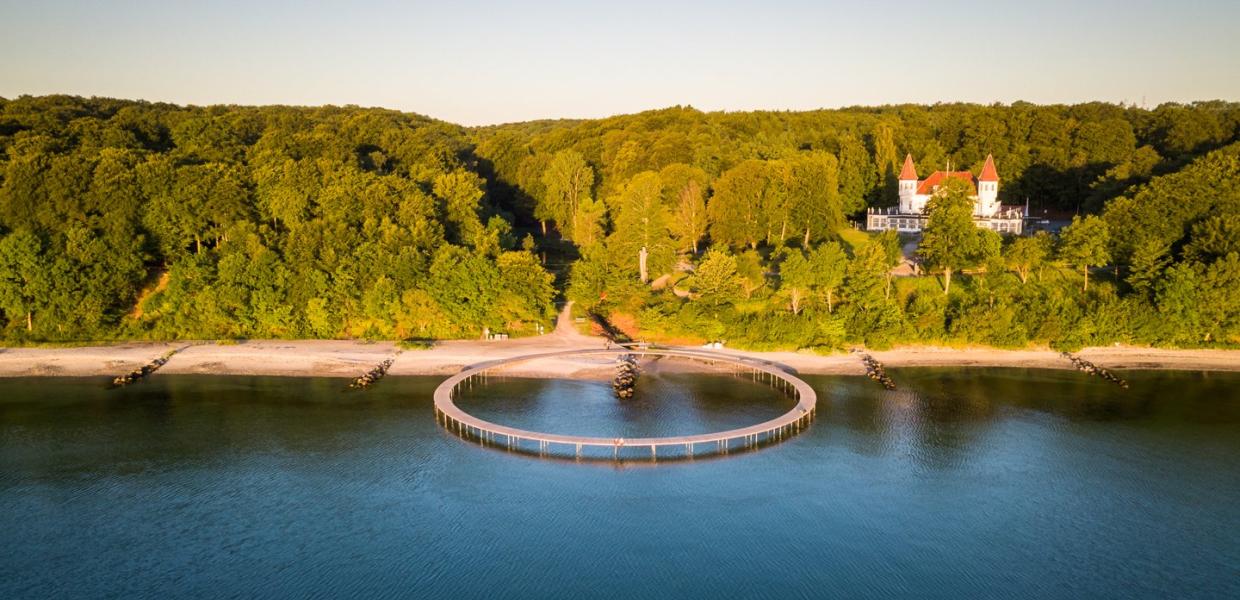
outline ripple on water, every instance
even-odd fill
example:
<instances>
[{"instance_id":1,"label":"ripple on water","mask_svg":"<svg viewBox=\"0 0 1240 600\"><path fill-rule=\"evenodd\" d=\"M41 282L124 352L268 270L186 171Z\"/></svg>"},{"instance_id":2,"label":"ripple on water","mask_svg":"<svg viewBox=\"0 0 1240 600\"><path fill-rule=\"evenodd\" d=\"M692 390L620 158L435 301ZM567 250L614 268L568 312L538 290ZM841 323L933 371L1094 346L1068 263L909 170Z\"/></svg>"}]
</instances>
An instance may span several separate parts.
<instances>
[{"instance_id":1,"label":"ripple on water","mask_svg":"<svg viewBox=\"0 0 1240 600\"><path fill-rule=\"evenodd\" d=\"M761 452L665 464L575 464L476 448L436 425L430 395L441 378L389 377L365 393L345 392L343 380L165 375L120 390L106 391L101 380L0 380L0 598L103 597L631 598L636 597L1240 597L1237 542L1240 436L1240 376L1134 372L1129 391L1067 371L892 369L900 390L891 393L860 377L808 377L819 393L819 418L804 433ZM516 426L605 435L666 435L745 425L781 414L791 403L764 387L726 378L647 372L640 401L620 406L605 382L506 380L467 400L474 413Z\"/></svg>"}]
</instances>

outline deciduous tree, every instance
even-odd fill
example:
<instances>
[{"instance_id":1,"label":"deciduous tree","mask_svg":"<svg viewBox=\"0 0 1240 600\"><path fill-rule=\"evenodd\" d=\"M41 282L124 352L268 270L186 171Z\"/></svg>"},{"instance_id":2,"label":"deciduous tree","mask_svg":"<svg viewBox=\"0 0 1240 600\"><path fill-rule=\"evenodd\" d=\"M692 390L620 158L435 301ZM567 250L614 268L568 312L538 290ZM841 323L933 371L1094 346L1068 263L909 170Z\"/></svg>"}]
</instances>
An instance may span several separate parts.
<instances>
[{"instance_id":1,"label":"deciduous tree","mask_svg":"<svg viewBox=\"0 0 1240 600\"><path fill-rule=\"evenodd\" d=\"M541 179L545 192L546 210L539 213L555 220L563 235L580 242L575 238L591 228L578 225L578 216L584 210L594 214L602 211L593 205L592 191L594 184L594 170L578 152L568 150L555 153Z\"/></svg>"},{"instance_id":2,"label":"deciduous tree","mask_svg":"<svg viewBox=\"0 0 1240 600\"><path fill-rule=\"evenodd\" d=\"M1039 232L1034 235L1014 238L1008 245L1003 254L1004 262L1007 268L1017 273L1021 283L1025 284L1034 270L1039 269L1049 257L1052 249L1052 240L1047 232Z\"/></svg>"},{"instance_id":3,"label":"deciduous tree","mask_svg":"<svg viewBox=\"0 0 1240 600\"><path fill-rule=\"evenodd\" d=\"M739 299L744 289L744 280L739 274L735 257L723 250L711 249L705 255L686 284L692 292L696 293L699 300L709 305L716 307L732 303Z\"/></svg>"},{"instance_id":4,"label":"deciduous tree","mask_svg":"<svg viewBox=\"0 0 1240 600\"><path fill-rule=\"evenodd\" d=\"M678 163L667 166L660 173L660 179L664 187L665 205L671 207L670 230L679 247L697 255L699 242L706 235L708 224L706 204L707 174L701 169Z\"/></svg>"},{"instance_id":5,"label":"deciduous tree","mask_svg":"<svg viewBox=\"0 0 1240 600\"><path fill-rule=\"evenodd\" d=\"M613 231L608 243L613 250L615 259L631 272L641 271L641 283L647 283L649 273L661 274L670 270L674 256L674 246L669 228L669 218L663 202L663 188L658 174L647 170L636 175L626 183L613 204L617 210ZM646 265L640 265L643 250L646 257Z\"/></svg>"},{"instance_id":6,"label":"deciduous tree","mask_svg":"<svg viewBox=\"0 0 1240 600\"><path fill-rule=\"evenodd\" d=\"M766 219L762 212L768 186L767 169L764 162L756 160L746 160L722 174L715 184L714 194L708 206L711 239L738 249L747 245L753 250L765 236Z\"/></svg>"},{"instance_id":7,"label":"deciduous tree","mask_svg":"<svg viewBox=\"0 0 1240 600\"><path fill-rule=\"evenodd\" d=\"M970 188L968 184L956 179L949 179L927 203L928 220L917 252L931 268L940 268L944 274L944 294L949 293L953 271L967 267L981 261L987 248L983 243L982 236L972 218L973 202L970 198Z\"/></svg>"},{"instance_id":8,"label":"deciduous tree","mask_svg":"<svg viewBox=\"0 0 1240 600\"><path fill-rule=\"evenodd\" d=\"M11 319L20 318L24 320L25 327L28 332L33 330L34 324L33 315L42 303L46 302L51 291L51 285L42 255L42 243L35 234L29 231L17 231L0 238L0 307Z\"/></svg>"},{"instance_id":9,"label":"deciduous tree","mask_svg":"<svg viewBox=\"0 0 1240 600\"><path fill-rule=\"evenodd\" d=\"M1106 265L1110 259L1109 245L1110 237L1108 226L1100 217L1092 216L1074 217L1072 223L1064 228L1060 235L1059 256L1067 262L1080 268L1084 277L1083 290L1088 290L1089 276L1089 267Z\"/></svg>"}]
</instances>

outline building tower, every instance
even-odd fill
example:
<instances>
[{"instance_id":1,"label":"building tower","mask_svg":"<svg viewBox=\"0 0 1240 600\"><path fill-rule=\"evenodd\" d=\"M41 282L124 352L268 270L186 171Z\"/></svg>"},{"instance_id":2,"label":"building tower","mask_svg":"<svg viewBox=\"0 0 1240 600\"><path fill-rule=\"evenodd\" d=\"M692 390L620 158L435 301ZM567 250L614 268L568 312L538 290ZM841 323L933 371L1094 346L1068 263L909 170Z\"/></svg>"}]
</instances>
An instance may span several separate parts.
<instances>
[{"instance_id":1,"label":"building tower","mask_svg":"<svg viewBox=\"0 0 1240 600\"><path fill-rule=\"evenodd\" d=\"M999 202L997 196L999 179L992 155L988 154L978 180L978 187L977 216L990 217L995 215L999 210Z\"/></svg>"},{"instance_id":2,"label":"building tower","mask_svg":"<svg viewBox=\"0 0 1240 600\"><path fill-rule=\"evenodd\" d=\"M911 153L906 156L903 167L898 179L899 203L899 212L905 214L910 214L914 212L913 208L918 179Z\"/></svg>"}]
</instances>

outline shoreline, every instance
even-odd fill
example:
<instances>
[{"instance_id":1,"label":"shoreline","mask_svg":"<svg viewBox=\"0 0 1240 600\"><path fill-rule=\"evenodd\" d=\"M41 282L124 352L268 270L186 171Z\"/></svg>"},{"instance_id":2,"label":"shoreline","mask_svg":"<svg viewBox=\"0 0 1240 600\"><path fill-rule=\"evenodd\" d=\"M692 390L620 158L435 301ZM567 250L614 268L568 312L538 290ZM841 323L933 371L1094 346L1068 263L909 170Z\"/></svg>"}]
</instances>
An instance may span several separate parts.
<instances>
[{"instance_id":1,"label":"shoreline","mask_svg":"<svg viewBox=\"0 0 1240 600\"><path fill-rule=\"evenodd\" d=\"M388 358L396 358L387 375L451 375L472 364L526 354L606 347L604 339L578 335L551 335L500 341L443 341L429 349L401 351L395 343L328 340L260 340L223 344L208 342L130 342L107 345L48 348L28 347L0 348L0 377L55 377L116 376L147 363L169 351L180 349L157 374L261 375L311 377L356 377ZM1072 369L1072 364L1050 349L1013 350L909 346L868 353L888 367L998 367ZM1240 371L1240 350L1191 349L1187 350L1120 346L1086 348L1074 354L1108 370ZM865 371L858 355L846 353L826 355L798 352L752 352L724 348L714 351L771 362L798 374L863 375ZM613 363L585 357L550 359L511 369L510 376L609 379Z\"/></svg>"}]
</instances>

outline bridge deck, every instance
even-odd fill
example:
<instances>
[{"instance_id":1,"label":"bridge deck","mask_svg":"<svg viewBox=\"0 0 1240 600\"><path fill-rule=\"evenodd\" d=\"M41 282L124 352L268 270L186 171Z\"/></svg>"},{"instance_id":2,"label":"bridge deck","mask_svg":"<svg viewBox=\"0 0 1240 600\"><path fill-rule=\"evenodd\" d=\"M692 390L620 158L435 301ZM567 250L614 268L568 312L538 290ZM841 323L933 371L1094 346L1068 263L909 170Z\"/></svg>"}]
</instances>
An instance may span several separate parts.
<instances>
[{"instance_id":1,"label":"bridge deck","mask_svg":"<svg viewBox=\"0 0 1240 600\"><path fill-rule=\"evenodd\" d=\"M578 454L583 447L609 448L615 451L625 448L649 448L653 456L660 447L678 447L693 453L697 444L714 445L717 451L727 451L734 441L749 445L776 440L805 426L814 416L817 398L811 386L782 369L765 362L743 357L689 349L601 349L597 350L575 350L537 354L480 363L469 367L444 381L434 392L434 402L437 418L449 430L491 441L502 441L510 447L518 447L521 442L538 442L540 450L556 444L574 448ZM773 419L747 427L697 435L641 438L611 438L554 434L519 429L490 422L473 416L456 406L452 395L460 384L483 376L491 370L520 363L566 356L620 356L626 354L684 357L714 364L728 364L742 372L749 372L790 393L798 402L790 411Z\"/></svg>"}]
</instances>

